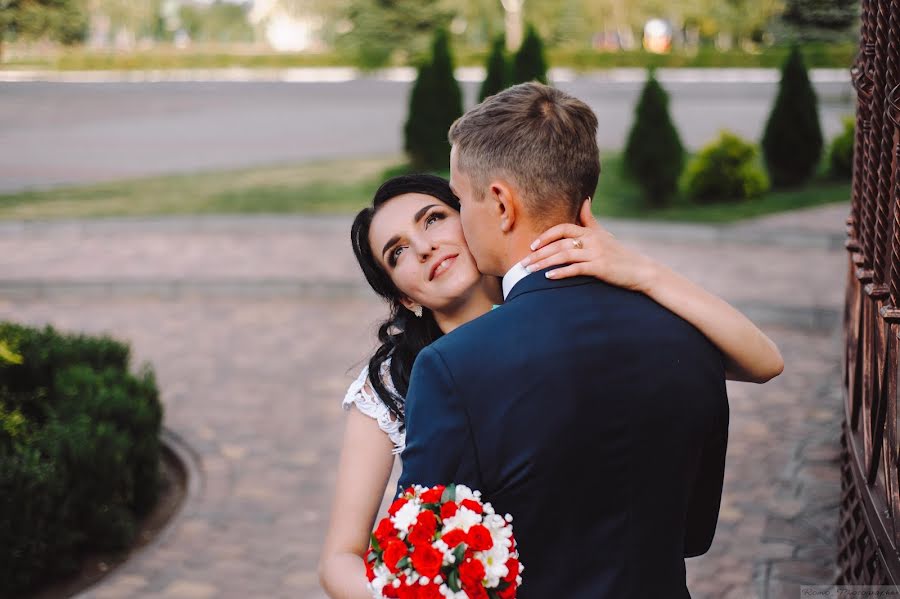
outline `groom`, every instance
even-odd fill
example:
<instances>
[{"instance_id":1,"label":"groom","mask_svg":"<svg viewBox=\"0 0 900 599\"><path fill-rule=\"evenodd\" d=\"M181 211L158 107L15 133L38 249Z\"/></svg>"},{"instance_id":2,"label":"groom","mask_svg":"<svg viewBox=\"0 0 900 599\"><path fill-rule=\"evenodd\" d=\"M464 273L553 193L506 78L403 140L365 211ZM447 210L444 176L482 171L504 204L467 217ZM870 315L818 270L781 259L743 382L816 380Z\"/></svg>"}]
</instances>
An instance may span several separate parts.
<instances>
[{"instance_id":1,"label":"groom","mask_svg":"<svg viewBox=\"0 0 900 599\"><path fill-rule=\"evenodd\" d=\"M451 184L460 201L463 230L480 271L501 277L505 304L424 348L415 363L406 403L407 435L400 486L461 483L481 491L499 513L511 513L524 570L520 599L687 598L684 558L707 552L715 531L722 488L728 418L723 366L719 353L695 328L643 295L582 277L552 281L539 272L531 274L519 265L540 233L556 224L575 221L584 198L593 195L600 173L596 115L582 102L552 87L528 82L492 96L457 120L451 128Z\"/></svg>"}]
</instances>

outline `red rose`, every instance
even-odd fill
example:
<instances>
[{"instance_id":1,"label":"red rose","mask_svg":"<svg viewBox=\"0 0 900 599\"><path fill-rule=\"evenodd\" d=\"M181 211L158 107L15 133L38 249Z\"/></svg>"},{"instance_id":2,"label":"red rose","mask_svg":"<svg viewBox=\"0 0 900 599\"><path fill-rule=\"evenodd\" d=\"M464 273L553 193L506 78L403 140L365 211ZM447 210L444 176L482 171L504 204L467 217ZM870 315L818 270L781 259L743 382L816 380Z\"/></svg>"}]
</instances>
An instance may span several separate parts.
<instances>
[{"instance_id":1,"label":"red rose","mask_svg":"<svg viewBox=\"0 0 900 599\"><path fill-rule=\"evenodd\" d=\"M425 492L421 496L421 500L423 504L432 503L440 503L445 488L443 485L439 485Z\"/></svg>"},{"instance_id":2,"label":"red rose","mask_svg":"<svg viewBox=\"0 0 900 599\"><path fill-rule=\"evenodd\" d=\"M382 558L386 567L393 573L397 573L397 562L407 556L408 552L405 543L397 539L388 539Z\"/></svg>"},{"instance_id":3,"label":"red rose","mask_svg":"<svg viewBox=\"0 0 900 599\"><path fill-rule=\"evenodd\" d=\"M509 558L505 564L510 572L502 579L508 582L515 583L516 578L519 573L519 562L514 558Z\"/></svg>"},{"instance_id":4,"label":"red rose","mask_svg":"<svg viewBox=\"0 0 900 599\"><path fill-rule=\"evenodd\" d=\"M480 560L474 559L463 562L459 567L459 575L464 587L473 588L477 586L481 586L486 573L483 565Z\"/></svg>"},{"instance_id":5,"label":"red rose","mask_svg":"<svg viewBox=\"0 0 900 599\"><path fill-rule=\"evenodd\" d=\"M437 527L437 519L433 512L429 510L424 510L417 518L416 523L412 526L408 536L408 542L414 546L425 543L431 543L435 534Z\"/></svg>"},{"instance_id":6,"label":"red rose","mask_svg":"<svg viewBox=\"0 0 900 599\"><path fill-rule=\"evenodd\" d=\"M441 519L445 520L452 517L456 514L458 510L458 505L454 502L445 502L441 507Z\"/></svg>"},{"instance_id":7,"label":"red rose","mask_svg":"<svg viewBox=\"0 0 900 599\"><path fill-rule=\"evenodd\" d=\"M374 561L370 561L367 559L365 563L366 575L367 578L370 582L374 580L375 576L374 571Z\"/></svg>"},{"instance_id":8,"label":"red rose","mask_svg":"<svg viewBox=\"0 0 900 599\"><path fill-rule=\"evenodd\" d=\"M494 543L490 534L487 528L480 524L470 527L467 536L467 543L470 549L474 551L483 551L491 549Z\"/></svg>"},{"instance_id":9,"label":"red rose","mask_svg":"<svg viewBox=\"0 0 900 599\"><path fill-rule=\"evenodd\" d=\"M392 584L386 584L382 590L382 594L385 598L390 599L398 599L399 597L398 589L394 588Z\"/></svg>"},{"instance_id":10,"label":"red rose","mask_svg":"<svg viewBox=\"0 0 900 599\"><path fill-rule=\"evenodd\" d=\"M415 545L411 556L412 564L415 570L421 575L432 578L438 575L442 566L443 554L428 544Z\"/></svg>"},{"instance_id":11,"label":"red rose","mask_svg":"<svg viewBox=\"0 0 900 599\"><path fill-rule=\"evenodd\" d=\"M459 529L452 529L443 535L441 538L449 547L453 548L462 543L466 541L466 533Z\"/></svg>"},{"instance_id":12,"label":"red rose","mask_svg":"<svg viewBox=\"0 0 900 599\"><path fill-rule=\"evenodd\" d=\"M383 550L386 543L389 539L397 537L397 530L389 518L384 518L379 524L377 528L374 532L374 535L377 541Z\"/></svg>"},{"instance_id":13,"label":"red rose","mask_svg":"<svg viewBox=\"0 0 900 599\"><path fill-rule=\"evenodd\" d=\"M398 589L398 599L417 599L418 595L417 593L418 585L407 586L404 579Z\"/></svg>"},{"instance_id":14,"label":"red rose","mask_svg":"<svg viewBox=\"0 0 900 599\"><path fill-rule=\"evenodd\" d=\"M393 516L409 501L405 498L401 497L396 499L395 499L389 508L388 513Z\"/></svg>"},{"instance_id":15,"label":"red rose","mask_svg":"<svg viewBox=\"0 0 900 599\"><path fill-rule=\"evenodd\" d=\"M444 595L441 595L439 585L432 583L427 585L418 587L418 593L416 596L420 599L443 599Z\"/></svg>"},{"instance_id":16,"label":"red rose","mask_svg":"<svg viewBox=\"0 0 900 599\"><path fill-rule=\"evenodd\" d=\"M483 508L478 502L471 499L466 499L459 503L461 507L465 507L470 510L478 514L483 514Z\"/></svg>"},{"instance_id":17,"label":"red rose","mask_svg":"<svg viewBox=\"0 0 900 599\"><path fill-rule=\"evenodd\" d=\"M484 586L480 582L477 586L469 587L464 586L463 588L467 594L470 599L489 599L489 596Z\"/></svg>"},{"instance_id":18,"label":"red rose","mask_svg":"<svg viewBox=\"0 0 900 599\"><path fill-rule=\"evenodd\" d=\"M500 599L515 599L516 595L517 585L513 583L506 587L505 589L498 592Z\"/></svg>"}]
</instances>

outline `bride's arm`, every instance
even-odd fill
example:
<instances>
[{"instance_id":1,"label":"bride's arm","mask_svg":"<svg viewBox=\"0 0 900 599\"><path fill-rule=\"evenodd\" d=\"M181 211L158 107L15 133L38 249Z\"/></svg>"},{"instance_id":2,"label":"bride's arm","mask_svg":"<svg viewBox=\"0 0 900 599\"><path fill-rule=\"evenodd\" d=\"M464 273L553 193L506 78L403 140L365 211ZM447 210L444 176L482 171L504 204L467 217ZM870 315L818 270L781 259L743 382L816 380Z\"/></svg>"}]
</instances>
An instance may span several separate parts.
<instances>
[{"instance_id":1,"label":"bride's arm","mask_svg":"<svg viewBox=\"0 0 900 599\"><path fill-rule=\"evenodd\" d=\"M541 235L532 247L535 252L522 262L533 271L564 264L569 265L548 272L549 278L564 278L580 275L593 276L614 285L644 293L700 330L723 354L727 379L763 383L780 374L784 366L782 357L776 345L744 315L720 298L710 293L669 268L625 247L599 225L590 210L590 200L586 200L581 213L582 226L569 224L556 226ZM580 239L580 249L572 243Z\"/></svg>"},{"instance_id":2,"label":"bride's arm","mask_svg":"<svg viewBox=\"0 0 900 599\"><path fill-rule=\"evenodd\" d=\"M331 518L319 565L319 576L322 587L331 599L370 599L371 595L368 591L364 557L368 549L370 536L393 466L392 442L386 433L379 428L377 421L354 408L348 412L337 476L336 489L332 505Z\"/></svg>"}]
</instances>

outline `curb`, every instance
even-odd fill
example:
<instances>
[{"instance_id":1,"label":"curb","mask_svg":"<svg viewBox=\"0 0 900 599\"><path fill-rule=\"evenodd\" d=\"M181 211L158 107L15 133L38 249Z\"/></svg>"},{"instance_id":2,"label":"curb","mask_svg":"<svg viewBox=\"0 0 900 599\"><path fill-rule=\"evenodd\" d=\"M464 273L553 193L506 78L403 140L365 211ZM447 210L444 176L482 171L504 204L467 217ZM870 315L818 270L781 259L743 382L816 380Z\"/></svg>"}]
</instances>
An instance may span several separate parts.
<instances>
[{"instance_id":1,"label":"curb","mask_svg":"<svg viewBox=\"0 0 900 599\"><path fill-rule=\"evenodd\" d=\"M175 432L163 426L160 432L161 449L169 455L180 469L185 482L185 495L180 505L154 538L131 554L120 564L107 575L99 579L93 584L74 595L74 599L89 599L98 590L118 577L126 574L122 572L132 563L139 561L150 551L158 547L168 540L180 523L182 517L188 507L202 496L204 484L200 456Z\"/></svg>"}]
</instances>

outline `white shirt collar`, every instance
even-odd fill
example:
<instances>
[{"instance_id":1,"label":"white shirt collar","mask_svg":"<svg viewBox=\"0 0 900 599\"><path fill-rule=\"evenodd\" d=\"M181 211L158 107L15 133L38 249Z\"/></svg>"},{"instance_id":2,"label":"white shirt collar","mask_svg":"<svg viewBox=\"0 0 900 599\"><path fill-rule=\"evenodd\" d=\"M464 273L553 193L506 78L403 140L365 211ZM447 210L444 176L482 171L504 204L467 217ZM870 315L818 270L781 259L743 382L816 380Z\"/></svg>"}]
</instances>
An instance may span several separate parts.
<instances>
[{"instance_id":1,"label":"white shirt collar","mask_svg":"<svg viewBox=\"0 0 900 599\"><path fill-rule=\"evenodd\" d=\"M504 276L502 280L502 288L504 300L506 300L509 294L518 282L519 282L531 273L522 266L520 262L517 262Z\"/></svg>"}]
</instances>

